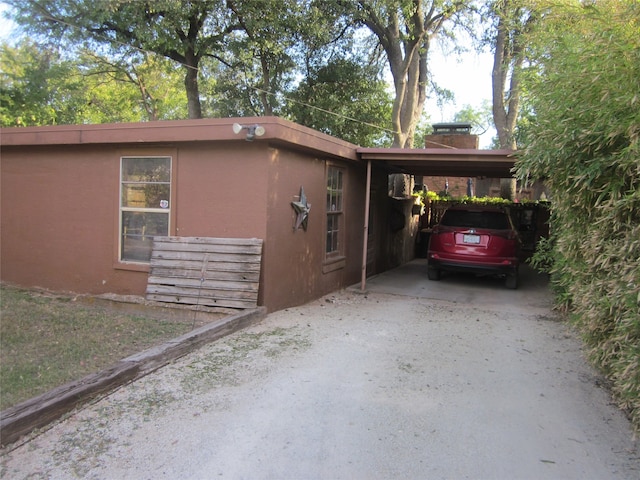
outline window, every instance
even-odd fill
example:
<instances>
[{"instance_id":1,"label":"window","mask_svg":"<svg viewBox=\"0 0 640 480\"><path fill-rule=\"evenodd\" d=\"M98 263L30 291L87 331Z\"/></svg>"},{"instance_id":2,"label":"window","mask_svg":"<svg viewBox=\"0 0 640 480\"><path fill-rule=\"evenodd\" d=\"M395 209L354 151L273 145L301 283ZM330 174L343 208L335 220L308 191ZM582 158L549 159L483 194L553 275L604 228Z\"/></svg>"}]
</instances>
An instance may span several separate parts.
<instances>
[{"instance_id":1,"label":"window","mask_svg":"<svg viewBox=\"0 0 640 480\"><path fill-rule=\"evenodd\" d=\"M327 170L327 202L326 206L327 212L326 249L327 257L340 254L343 249L342 243L343 239L343 171L337 167L329 166Z\"/></svg>"},{"instance_id":2,"label":"window","mask_svg":"<svg viewBox=\"0 0 640 480\"><path fill-rule=\"evenodd\" d=\"M127 262L149 262L151 255L153 236L168 236L169 230L171 187L171 157L121 157L120 229L120 260Z\"/></svg>"},{"instance_id":3,"label":"window","mask_svg":"<svg viewBox=\"0 0 640 480\"><path fill-rule=\"evenodd\" d=\"M444 214L440 224L445 226L471 228L506 230L510 228L508 217L505 212L491 211L481 211L465 210L449 209Z\"/></svg>"}]
</instances>

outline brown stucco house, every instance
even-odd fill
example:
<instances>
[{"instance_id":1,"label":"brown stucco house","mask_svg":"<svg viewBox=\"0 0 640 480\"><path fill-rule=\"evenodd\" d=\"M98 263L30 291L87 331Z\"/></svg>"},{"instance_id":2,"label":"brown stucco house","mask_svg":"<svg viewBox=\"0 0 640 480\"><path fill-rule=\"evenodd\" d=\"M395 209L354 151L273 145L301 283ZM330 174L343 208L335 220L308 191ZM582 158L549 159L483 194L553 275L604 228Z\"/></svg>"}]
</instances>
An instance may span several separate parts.
<instances>
[{"instance_id":1,"label":"brown stucco house","mask_svg":"<svg viewBox=\"0 0 640 480\"><path fill-rule=\"evenodd\" d=\"M390 198L387 174L397 172L415 175L483 175L508 176L513 165L512 152L469 149L397 149L363 148L277 117L258 117L150 122L146 123L5 128L0 130L1 231L0 256L0 281L18 285L89 294L145 295L150 277L150 254L158 237L240 239L261 239L261 255L256 303L272 311L303 303L344 287L365 282L366 277L407 262L414 257L419 220L412 198ZM305 222L299 211L309 208Z\"/></svg>"},{"instance_id":2,"label":"brown stucco house","mask_svg":"<svg viewBox=\"0 0 640 480\"><path fill-rule=\"evenodd\" d=\"M1 280L18 285L92 294L144 295L149 273L150 240L157 235L185 237L252 238L263 239L258 303L271 311L306 302L340 288L357 283L361 279L366 188L366 164L358 159L356 146L278 117L211 119L123 124L6 128L1 130ZM367 274L386 268L383 231L387 176L378 169L371 176L371 193L383 199L372 208L368 244ZM302 187L310 210L305 225L299 225L300 216L291 203L299 201ZM252 129L259 124L258 135Z\"/></svg>"}]
</instances>

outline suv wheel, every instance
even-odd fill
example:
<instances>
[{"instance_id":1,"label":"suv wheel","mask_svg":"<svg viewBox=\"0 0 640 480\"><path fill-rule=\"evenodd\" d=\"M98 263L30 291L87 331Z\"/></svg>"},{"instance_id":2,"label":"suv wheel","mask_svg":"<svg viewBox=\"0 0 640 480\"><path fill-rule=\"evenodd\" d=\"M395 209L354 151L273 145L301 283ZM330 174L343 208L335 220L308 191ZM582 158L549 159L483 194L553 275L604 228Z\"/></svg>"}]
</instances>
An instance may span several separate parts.
<instances>
[{"instance_id":1,"label":"suv wheel","mask_svg":"<svg viewBox=\"0 0 640 480\"><path fill-rule=\"evenodd\" d=\"M507 275L505 284L508 289L517 289L518 283L518 276L517 271L515 272Z\"/></svg>"},{"instance_id":2,"label":"suv wheel","mask_svg":"<svg viewBox=\"0 0 640 480\"><path fill-rule=\"evenodd\" d=\"M427 275L429 280L431 280L435 281L440 280L441 276L441 274L440 270L434 267L428 266L427 269Z\"/></svg>"}]
</instances>

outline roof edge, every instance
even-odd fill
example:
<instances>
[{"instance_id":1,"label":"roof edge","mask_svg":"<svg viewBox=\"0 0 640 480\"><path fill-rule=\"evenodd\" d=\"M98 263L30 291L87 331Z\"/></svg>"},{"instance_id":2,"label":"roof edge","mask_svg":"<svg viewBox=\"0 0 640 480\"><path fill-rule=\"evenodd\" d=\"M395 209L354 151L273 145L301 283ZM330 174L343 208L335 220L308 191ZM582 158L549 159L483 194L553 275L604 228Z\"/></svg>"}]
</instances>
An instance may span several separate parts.
<instances>
[{"instance_id":1,"label":"roof edge","mask_svg":"<svg viewBox=\"0 0 640 480\"><path fill-rule=\"evenodd\" d=\"M409 159L413 158L418 159L422 158L453 157L483 157L506 158L512 157L517 154L517 150L506 149L490 150L472 149L450 148L420 148L415 149L393 148L367 148L361 147L357 149L358 155L363 159L380 160Z\"/></svg>"},{"instance_id":2,"label":"roof edge","mask_svg":"<svg viewBox=\"0 0 640 480\"><path fill-rule=\"evenodd\" d=\"M266 142L296 148L300 148L351 160L358 160L356 152L358 146L282 118L270 116L271 117L243 117L123 123L0 128L1 147L18 146L87 145L96 144L134 144L139 145L165 143L233 141L246 141L246 134L242 131L236 135L233 130L233 124L238 123L244 126L261 125L265 130L264 135L255 138L254 142Z\"/></svg>"}]
</instances>

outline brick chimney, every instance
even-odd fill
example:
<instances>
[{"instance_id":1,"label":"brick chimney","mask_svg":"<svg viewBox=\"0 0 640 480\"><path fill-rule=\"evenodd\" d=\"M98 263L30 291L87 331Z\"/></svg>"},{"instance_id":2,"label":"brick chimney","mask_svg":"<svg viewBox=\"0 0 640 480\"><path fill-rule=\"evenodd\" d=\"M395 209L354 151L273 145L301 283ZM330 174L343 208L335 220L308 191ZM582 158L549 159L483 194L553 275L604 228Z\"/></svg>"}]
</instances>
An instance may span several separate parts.
<instances>
[{"instance_id":1,"label":"brick chimney","mask_svg":"<svg viewBox=\"0 0 640 480\"><path fill-rule=\"evenodd\" d=\"M461 149L478 149L479 143L479 138L476 134L471 134L471 123L442 123L438 124L433 124L433 134L425 136L425 148L446 148L451 147Z\"/></svg>"},{"instance_id":2,"label":"brick chimney","mask_svg":"<svg viewBox=\"0 0 640 480\"><path fill-rule=\"evenodd\" d=\"M468 149L478 149L479 143L479 136L471 133L471 123L441 123L439 124L433 124L433 134L425 136L425 148L445 148ZM450 194L456 197L460 197L468 194L469 190L475 190L474 185L474 180L466 177L446 177L427 176L421 177L415 176L415 182L420 190L426 188L433 191Z\"/></svg>"}]
</instances>

